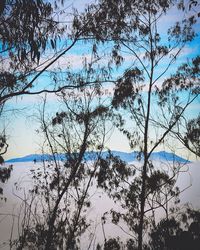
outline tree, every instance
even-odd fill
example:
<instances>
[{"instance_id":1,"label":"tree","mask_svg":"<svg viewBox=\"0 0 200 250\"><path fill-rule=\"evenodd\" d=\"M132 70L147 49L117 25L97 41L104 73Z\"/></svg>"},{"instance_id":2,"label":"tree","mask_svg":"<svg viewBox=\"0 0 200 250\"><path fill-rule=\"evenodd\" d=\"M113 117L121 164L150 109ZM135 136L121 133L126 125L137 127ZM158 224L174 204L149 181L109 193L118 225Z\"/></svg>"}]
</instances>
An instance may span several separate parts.
<instances>
[{"instance_id":1,"label":"tree","mask_svg":"<svg viewBox=\"0 0 200 250\"><path fill-rule=\"evenodd\" d=\"M0 62L1 66L0 73L0 119L2 116L4 107L7 100L14 96L22 94L32 87L33 83L27 82L29 77L39 62L41 53L45 50L50 36L54 39L57 37L52 34L55 30L59 31L57 24L52 17L52 7L49 3L45 3L42 1L25 1L6 0L1 2L0 7ZM3 155L7 152L8 146L7 136L4 128L1 127L0 138L0 165L4 163ZM0 176L1 182L5 182L10 176L12 167L0 169ZM3 189L1 187L1 193L3 193Z\"/></svg>"},{"instance_id":2,"label":"tree","mask_svg":"<svg viewBox=\"0 0 200 250\"><path fill-rule=\"evenodd\" d=\"M63 4L63 1L50 1L35 0L31 1L23 0L7 0L1 1L0 8L0 62L1 66L0 73L0 120L2 116L6 102L12 98L17 96L28 95L37 95L43 93L57 93L66 88L77 88L77 85L73 85L70 80L63 86L56 84L52 84L49 89L43 86L40 82L38 83L37 81L43 73L73 47L79 39L80 35L83 35L85 25L92 20L90 16L84 23L83 26L76 27L76 32L73 31L73 27L77 22L77 17L78 13L75 11L67 22L69 21L69 25L67 26L55 19L55 13L61 13L65 14L65 11L58 8L61 8L60 2ZM5 128L1 126L0 139L0 165L4 162L3 156L7 151L9 145L6 133ZM52 55L48 58L44 57L46 51L51 50L53 51ZM63 38L67 41L63 47ZM0 173L1 177L6 173ZM58 45L62 43L62 47Z\"/></svg>"},{"instance_id":3,"label":"tree","mask_svg":"<svg viewBox=\"0 0 200 250\"><path fill-rule=\"evenodd\" d=\"M91 22L94 14L85 19L83 23L78 24L77 21L78 12L74 10L70 17L68 16L67 9L62 10L61 5L64 2L58 0L54 2L50 1L34 0L35 1L19 0L7 0L1 2L0 19L0 60L1 64L0 75L0 108L2 113L4 105L11 97L26 95L37 95L43 93L56 93L66 88L75 88L79 86L75 85L72 85L71 82L65 82L66 85L62 86L58 84L54 85L51 85L49 89L37 82L37 81L44 72L64 55L80 40L80 36L84 34L86 25ZM50 57L46 58L45 53L50 50L53 51ZM64 18L61 22L54 17L58 14L59 18ZM68 27L65 23L69 23ZM48 77L52 77L50 73ZM56 69L57 73L60 70Z\"/></svg>"},{"instance_id":4,"label":"tree","mask_svg":"<svg viewBox=\"0 0 200 250\"><path fill-rule=\"evenodd\" d=\"M131 123L122 118L118 120L117 125L120 129L127 137L130 142L130 147L139 150L138 157L142 163L140 177L135 179L137 186L140 185L139 194L139 202L138 206L139 218L137 223L138 245L139 250L143 249L143 236L145 220L145 208L147 204L148 188L148 179L152 178L150 169L154 167L151 162L151 154L162 145L170 145L170 137L186 117L184 115L188 107L196 100L199 95L199 79L199 75L192 74L192 78L188 79L187 75L178 72L174 75L168 70L173 66L179 65L178 58L186 44L195 39L195 32L192 28L197 21L197 13L191 14L191 5L195 5L192 0L189 11L182 2L174 1L111 1L101 0L97 6L93 6L93 11L98 9L99 11L93 23L87 27L89 34L94 34L94 29L98 30L96 37L97 44L101 42L110 43L113 48L111 52L112 60L124 73L115 80L115 91L112 106L120 111L124 109L126 113L130 114ZM183 11L188 12L189 17L177 22L163 34L160 23L162 19L171 9L177 7L177 11ZM127 52L132 59L125 70L120 65L125 65ZM184 92L187 96L186 100L182 100ZM135 189L130 189L130 193L137 193ZM168 182L168 176L165 180L164 185ZM161 181L162 173L159 177Z\"/></svg>"},{"instance_id":5,"label":"tree","mask_svg":"<svg viewBox=\"0 0 200 250\"><path fill-rule=\"evenodd\" d=\"M33 177L35 181L35 187L31 192L36 196L32 210L34 215L29 218L27 224L23 225L21 236L17 242L17 249L22 249L27 246L31 246L32 248L57 249L57 247L69 249L78 249L78 242L79 238L86 230L90 226L86 218L86 213L90 205L90 187L99 167L99 163L101 159L101 155L106 137L107 130L105 126L105 121L109 119L110 115L105 102L101 97L102 93L100 89L100 84L89 87L83 86L76 90L72 91L63 91L59 94L59 98L62 104L61 108L52 118L48 119L46 109L46 99L42 108L40 120L41 124L41 133L44 137L44 142L42 150L43 155L48 152L50 159L43 162L43 167L33 172ZM92 73L86 67L77 77L74 73L74 80L82 82L81 75L85 76L86 72L90 80ZM35 213L38 202L45 210Z\"/></svg>"},{"instance_id":6,"label":"tree","mask_svg":"<svg viewBox=\"0 0 200 250\"><path fill-rule=\"evenodd\" d=\"M102 165L98 174L98 186L108 193L109 197L122 207L118 210L112 209L110 212L105 214L104 223L110 220L110 214L112 223L119 226L128 237L127 245L132 249L138 249L137 242L138 242L137 237L139 230L140 208L140 203L141 185L142 181L140 175L141 172L140 168L141 164L136 159L133 164L128 164L118 159L112 160L114 156L109 156ZM180 202L179 195L181 191L176 185L177 178L182 165L174 163L175 164L165 162L161 164L151 161L149 165L148 173L146 181L146 200L144 214L145 216L143 228L147 232L154 229L158 220L159 222L159 217L156 210L160 210L158 213L165 217L164 221L167 221L172 213L172 208ZM173 213L178 212L174 208ZM142 244L145 250L146 245Z\"/></svg>"}]
</instances>

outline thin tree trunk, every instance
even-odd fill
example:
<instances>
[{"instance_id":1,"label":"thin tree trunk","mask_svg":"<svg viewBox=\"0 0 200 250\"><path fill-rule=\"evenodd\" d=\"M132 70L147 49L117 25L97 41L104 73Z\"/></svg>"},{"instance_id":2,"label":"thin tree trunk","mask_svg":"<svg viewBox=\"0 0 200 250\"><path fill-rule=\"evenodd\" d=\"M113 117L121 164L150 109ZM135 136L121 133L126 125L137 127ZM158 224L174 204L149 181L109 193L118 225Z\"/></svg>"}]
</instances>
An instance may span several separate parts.
<instances>
[{"instance_id":1,"label":"thin tree trunk","mask_svg":"<svg viewBox=\"0 0 200 250\"><path fill-rule=\"evenodd\" d=\"M147 106L147 110L145 122L144 133L144 149L143 147L144 162L142 172L142 184L140 198L140 216L139 220L138 237L138 250L142 250L143 248L143 239L144 219L144 212L146 197L146 186L147 172L148 160L149 156L148 151L148 138L149 120L150 116L151 100L151 95L153 83L154 64L153 45L153 40L151 30L151 22L150 20L151 18L149 14L149 32L150 38L149 36L150 48L151 68L149 79L148 99Z\"/></svg>"},{"instance_id":2,"label":"thin tree trunk","mask_svg":"<svg viewBox=\"0 0 200 250\"><path fill-rule=\"evenodd\" d=\"M138 250L142 250L143 248L143 233L144 217L144 213L145 201L146 187L146 183L147 167L147 162L145 162L143 166L142 181L142 187L140 199L140 217L139 221L138 238Z\"/></svg>"}]
</instances>

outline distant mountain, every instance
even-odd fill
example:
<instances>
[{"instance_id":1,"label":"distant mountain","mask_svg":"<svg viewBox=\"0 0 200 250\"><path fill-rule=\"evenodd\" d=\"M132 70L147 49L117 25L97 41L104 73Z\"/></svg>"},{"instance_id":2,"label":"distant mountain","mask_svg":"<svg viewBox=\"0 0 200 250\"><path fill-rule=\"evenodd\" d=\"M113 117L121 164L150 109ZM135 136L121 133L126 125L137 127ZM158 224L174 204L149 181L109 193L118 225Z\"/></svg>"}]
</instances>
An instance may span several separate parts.
<instances>
[{"instance_id":1,"label":"distant mountain","mask_svg":"<svg viewBox=\"0 0 200 250\"><path fill-rule=\"evenodd\" d=\"M152 153L150 160L168 161L171 161L183 163L189 163L189 161L173 153L165 152L166 151L161 151ZM53 160L53 156L49 154L31 154L23 157L10 159L6 161L7 163L22 162L34 162L34 161L38 162L50 160ZM138 154L138 152L132 152L130 153L118 151L111 151L114 156L116 156L120 157L123 161L127 162L131 162L137 160ZM87 152L84 157L86 161L93 160L94 160L96 156L96 152ZM61 160L61 161L66 159L66 155L64 154L58 154L55 156L57 160ZM102 153L104 158L108 155L108 151Z\"/></svg>"},{"instance_id":2,"label":"distant mountain","mask_svg":"<svg viewBox=\"0 0 200 250\"><path fill-rule=\"evenodd\" d=\"M173 153L166 152L164 151L159 151L161 152L156 152L152 153L150 159L152 160L167 161L171 161L183 163L187 163L191 162ZM112 151L113 155L115 156L119 156L122 160L126 162L130 162L134 161L138 159L138 152L132 152L130 153L118 151ZM105 155L109 153L105 152L104 152Z\"/></svg>"},{"instance_id":3,"label":"distant mountain","mask_svg":"<svg viewBox=\"0 0 200 250\"><path fill-rule=\"evenodd\" d=\"M7 163L22 162L31 162L35 161L40 162L42 161L53 160L53 156L49 154L29 154L31 155L27 155L23 157L15 158L10 159L6 161ZM57 160L64 160L65 158L64 154L57 154L56 157Z\"/></svg>"},{"instance_id":4,"label":"distant mountain","mask_svg":"<svg viewBox=\"0 0 200 250\"><path fill-rule=\"evenodd\" d=\"M171 161L183 163L189 163L190 161L183 158L173 153L166 152L164 151L159 151L161 152L156 152L152 153L151 158L153 160L160 160Z\"/></svg>"}]
</instances>

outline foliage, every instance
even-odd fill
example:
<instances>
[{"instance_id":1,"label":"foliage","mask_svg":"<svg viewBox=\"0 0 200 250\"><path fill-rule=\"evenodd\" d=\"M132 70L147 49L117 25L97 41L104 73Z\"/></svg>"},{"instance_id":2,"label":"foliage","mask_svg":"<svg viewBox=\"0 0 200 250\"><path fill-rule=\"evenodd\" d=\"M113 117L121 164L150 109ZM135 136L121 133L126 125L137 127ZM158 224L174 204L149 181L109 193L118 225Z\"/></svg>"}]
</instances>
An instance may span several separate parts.
<instances>
[{"instance_id":1,"label":"foliage","mask_svg":"<svg viewBox=\"0 0 200 250\"><path fill-rule=\"evenodd\" d=\"M1 92L0 101L1 106L7 99L13 96L23 94L25 91L33 86L26 77L31 75L29 74L34 72L36 67L40 60L42 54L46 49L51 39L58 39L63 30L58 28L58 23L52 19L53 8L50 3L42 1L26 1L6 0L2 6L2 9L0 17L1 28L0 29L0 40L1 44L0 49L1 53L0 60L2 65L4 65L0 71L0 88Z\"/></svg>"},{"instance_id":2,"label":"foliage","mask_svg":"<svg viewBox=\"0 0 200 250\"><path fill-rule=\"evenodd\" d=\"M199 145L200 139L200 116L198 116L197 119L193 119L188 122L187 127L186 134L184 138L184 143L190 150L192 147L192 151L195 152L196 155L200 156L200 143Z\"/></svg>"},{"instance_id":3,"label":"foliage","mask_svg":"<svg viewBox=\"0 0 200 250\"><path fill-rule=\"evenodd\" d=\"M104 246L104 250L108 250L111 249L116 250L120 250L121 248L120 249L120 244L118 238L117 240L115 239L109 239L109 240L105 242Z\"/></svg>"},{"instance_id":4,"label":"foliage","mask_svg":"<svg viewBox=\"0 0 200 250\"><path fill-rule=\"evenodd\" d=\"M4 134L2 135L0 135L0 183L5 183L10 177L12 169L12 165L11 165L8 167L3 166L4 162L4 160L2 156L2 155L6 153L8 145L6 141L6 138ZM1 195L0 199L2 200L3 199L2 194L3 196L3 189L4 188L0 187L0 197ZM5 196L4 199L5 200L6 200Z\"/></svg>"},{"instance_id":5,"label":"foliage","mask_svg":"<svg viewBox=\"0 0 200 250\"><path fill-rule=\"evenodd\" d=\"M184 209L187 211L180 212L179 217L172 217L166 220L166 219L161 220L156 226L150 233L150 240L149 245L151 246L150 249L156 249L160 250L165 248L174 250L177 249L188 249L195 250L199 248L200 238L199 232L200 222L199 211L192 209L188 207Z\"/></svg>"}]
</instances>

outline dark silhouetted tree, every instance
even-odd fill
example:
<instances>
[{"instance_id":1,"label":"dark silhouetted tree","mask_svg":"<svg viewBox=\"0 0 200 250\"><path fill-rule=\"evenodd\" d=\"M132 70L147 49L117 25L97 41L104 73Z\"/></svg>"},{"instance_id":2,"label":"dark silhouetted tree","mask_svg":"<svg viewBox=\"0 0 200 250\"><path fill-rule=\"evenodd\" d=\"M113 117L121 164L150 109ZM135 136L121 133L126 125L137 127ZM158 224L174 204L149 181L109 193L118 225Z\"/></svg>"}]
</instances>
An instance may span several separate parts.
<instances>
[{"instance_id":1,"label":"dark silhouetted tree","mask_svg":"<svg viewBox=\"0 0 200 250\"><path fill-rule=\"evenodd\" d=\"M180 64L178 58L185 46L195 38L195 32L193 27L198 20L198 12L193 12L191 6L196 7L195 3L191 1L189 11L183 2L175 1L111 1L101 0L96 6L92 6L90 11L98 10L97 14L94 18L94 22L87 26L88 34L94 35L97 29L96 40L97 45L102 42L107 43L112 47L111 56L111 62L114 62L123 73L114 80L115 84L115 88L112 106L122 114L117 123L118 128L126 135L130 143L131 148L139 150L138 157L141 163L140 175L131 183L129 191L124 199L132 200L136 200L133 196L137 196L137 202L130 205L129 211L132 211L132 217L127 217L127 222L133 219L132 225L137 233L137 238L138 250L143 249L143 237L146 221L145 211L148 204L149 188L152 196L154 191L147 181L153 180L152 183L158 191L156 194L159 198L159 184L163 187L169 185L169 190L171 190L170 183L170 177L166 174L159 171L155 172L155 167L151 161L151 154L162 145L173 147L171 140L174 130L177 130L185 118L186 120L185 112L190 105L196 101L199 95L199 75L192 74L192 79L183 74L181 70L185 70L183 65L179 68L176 74L170 74L170 68L177 69ZM163 23L163 17L169 13L171 8L176 9L176 13L187 13L189 17L178 21L164 32L161 31ZM184 94L188 96L185 100ZM80 18L80 23L84 20ZM127 60L127 53L129 57Z\"/></svg>"},{"instance_id":2,"label":"dark silhouetted tree","mask_svg":"<svg viewBox=\"0 0 200 250\"><path fill-rule=\"evenodd\" d=\"M40 211L29 218L28 223L22 226L21 236L17 242L17 249L22 249L30 245L32 248L57 249L57 247L69 249L79 249L79 238L87 229L90 225L86 218L86 214L91 205L90 198L90 188L100 166L101 156L105 141L108 128L104 127L108 124L111 114L105 100L102 96L101 85L97 83L93 86L87 87L81 87L73 91L63 91L58 95L61 105L60 109L53 118L47 119L46 100L44 100L40 121L41 123L41 134L44 138L43 151L41 152L50 154L50 159L43 162L43 166L33 173L33 177L35 181L35 186L32 192L36 199L41 203L44 210ZM85 68L82 73L74 74L74 81L82 81L81 74L83 75L85 82L85 70L88 74L88 80L92 78L91 73ZM39 203L35 202L36 208ZM42 216L42 220L37 218ZM31 210L34 211L35 205Z\"/></svg>"}]
</instances>

